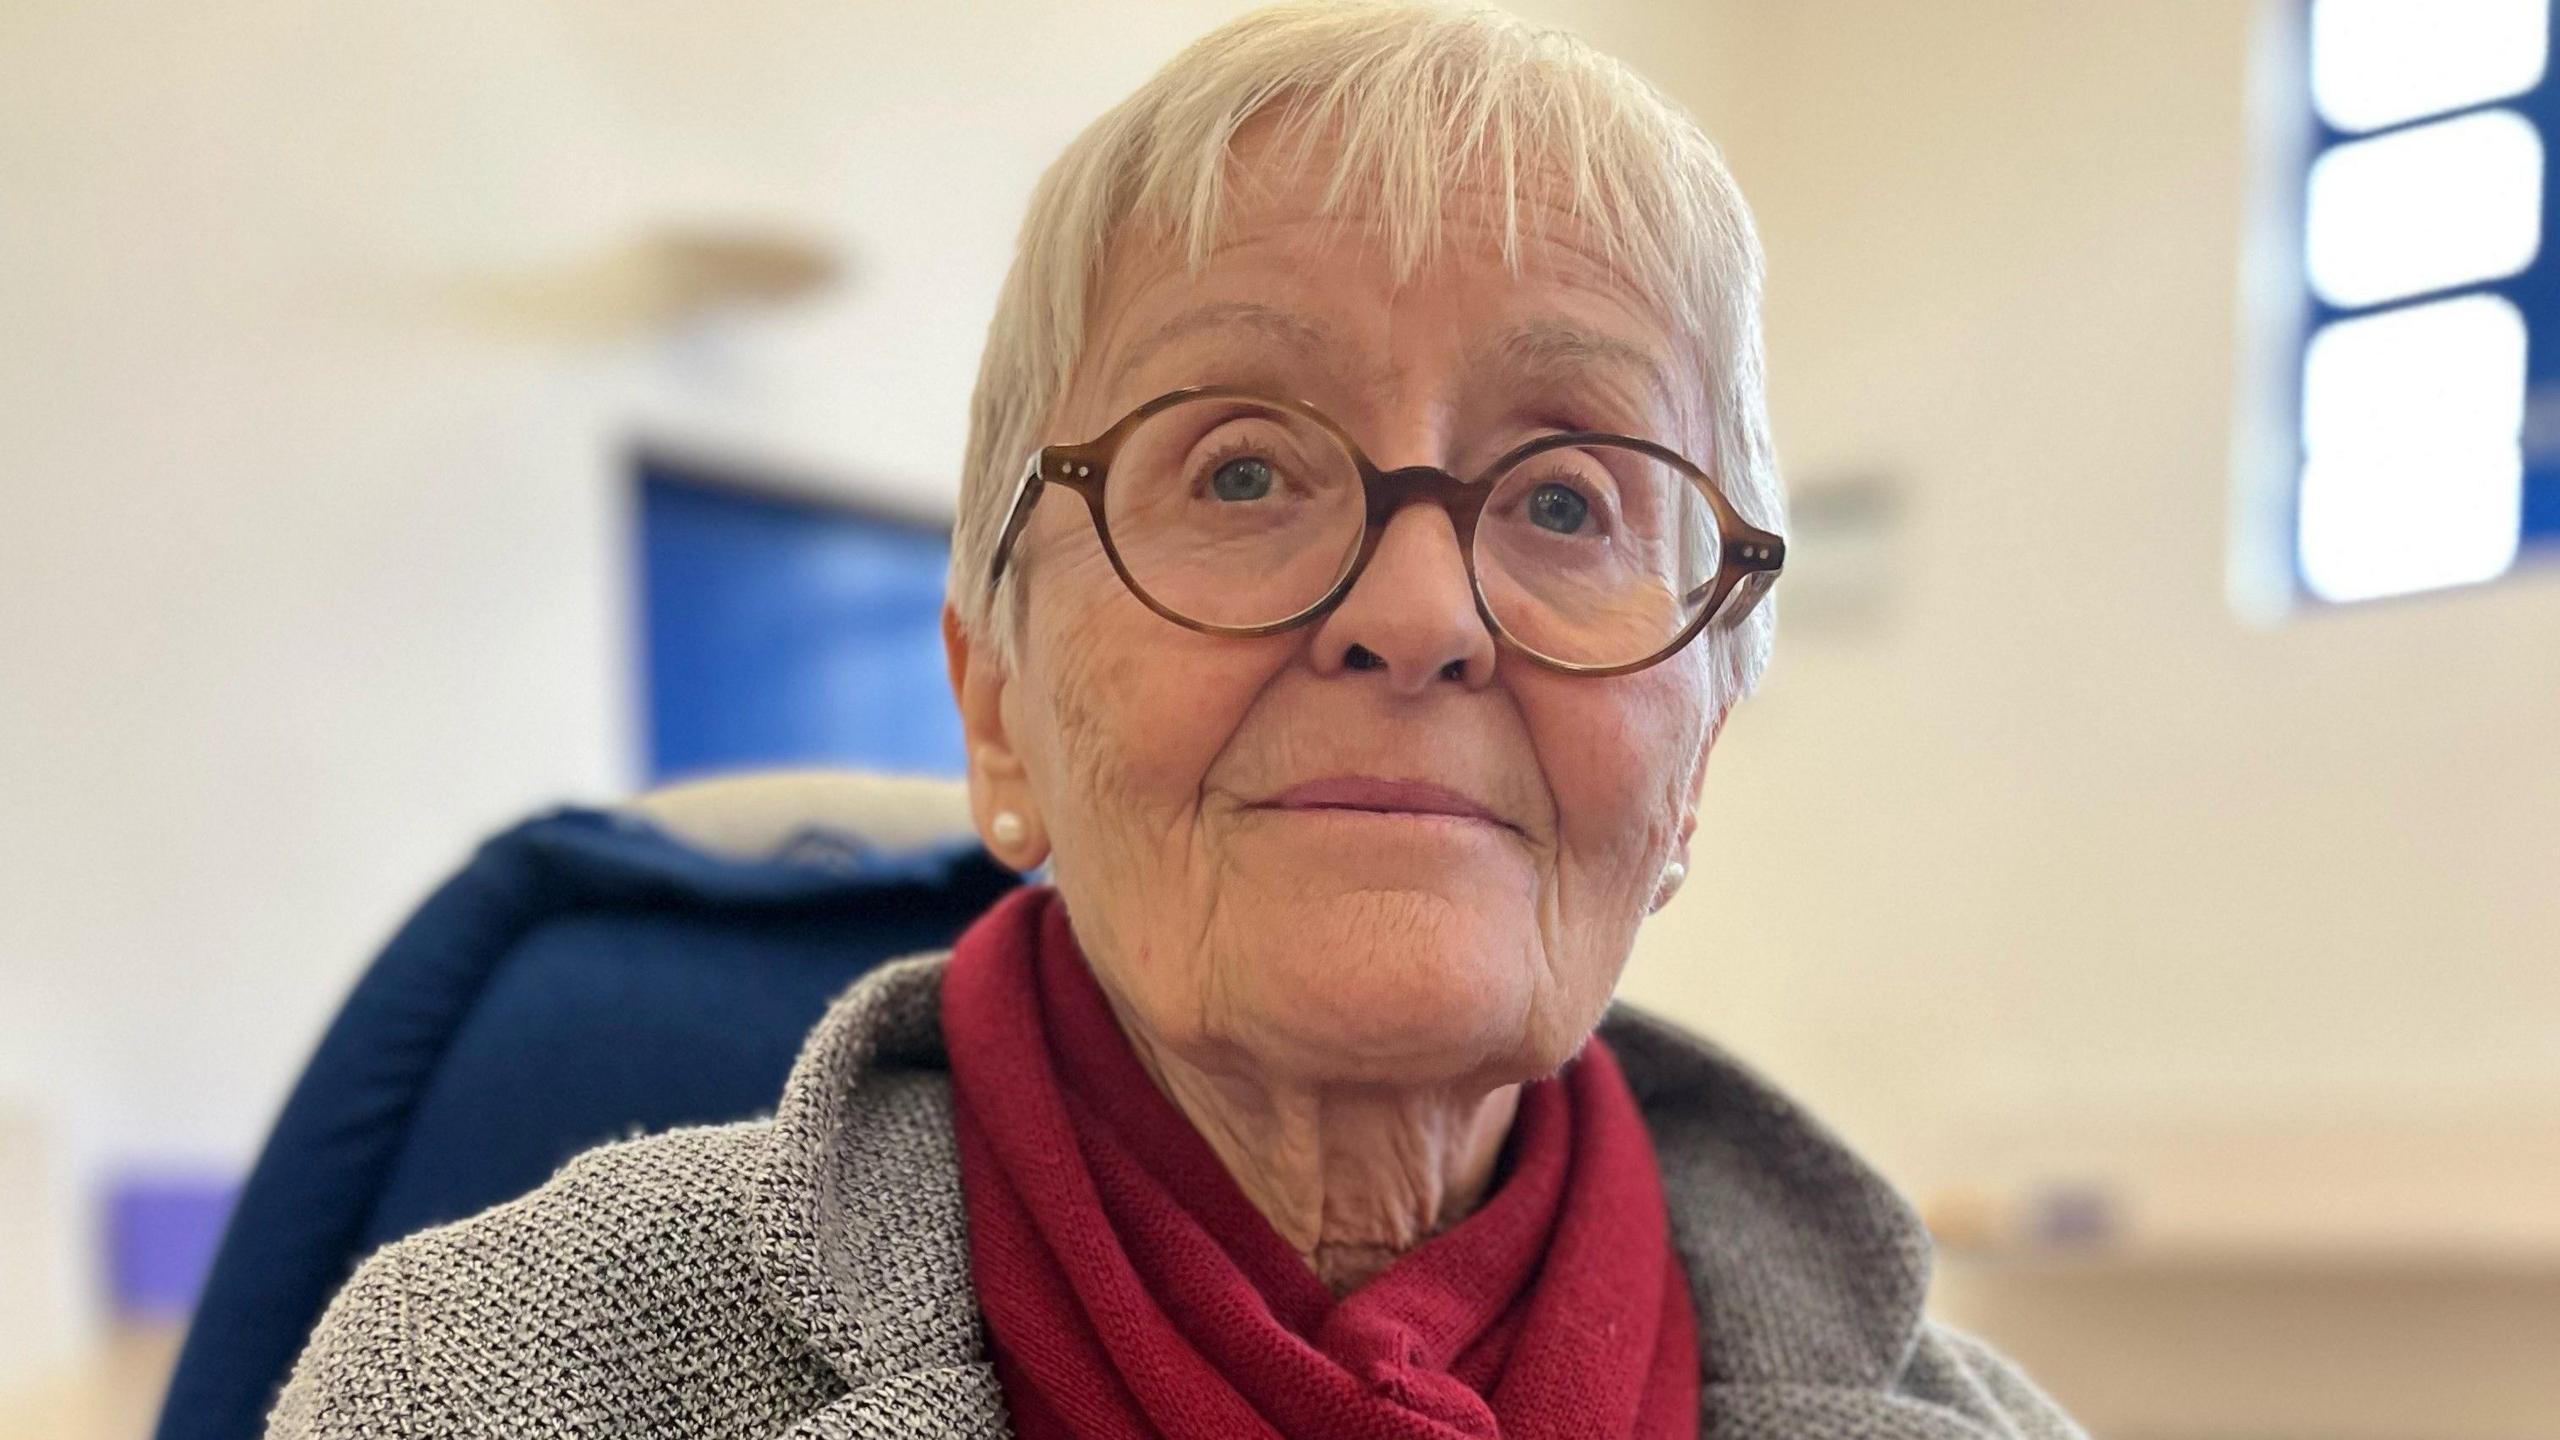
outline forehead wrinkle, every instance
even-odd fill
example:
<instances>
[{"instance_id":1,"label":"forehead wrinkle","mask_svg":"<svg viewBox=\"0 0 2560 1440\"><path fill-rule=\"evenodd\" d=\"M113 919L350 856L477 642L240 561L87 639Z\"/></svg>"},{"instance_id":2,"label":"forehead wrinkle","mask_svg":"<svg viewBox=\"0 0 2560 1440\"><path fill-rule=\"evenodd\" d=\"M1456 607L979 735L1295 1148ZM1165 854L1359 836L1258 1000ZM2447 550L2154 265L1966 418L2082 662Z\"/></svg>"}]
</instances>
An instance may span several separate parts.
<instances>
[{"instance_id":1,"label":"forehead wrinkle","mask_svg":"<svg viewBox=\"0 0 2560 1440\"><path fill-rule=\"evenodd\" d=\"M1279 345L1313 359L1340 350L1340 343L1330 326L1321 320L1257 301L1213 301L1184 310L1130 345L1116 361L1110 377L1110 388L1117 390L1148 360L1177 342L1205 334L1241 332L1257 340Z\"/></svg>"},{"instance_id":2,"label":"forehead wrinkle","mask_svg":"<svg viewBox=\"0 0 2560 1440\"><path fill-rule=\"evenodd\" d=\"M1110 390L1120 392L1145 363L1179 347L1195 347L1209 364L1247 367L1246 383L1290 391L1275 398L1299 399L1307 384L1287 378L1290 367L1312 378L1348 378L1355 384L1384 382L1393 368L1361 354L1322 318L1255 301L1208 302L1184 311L1135 342L1113 366ZM1285 352L1274 366L1271 347ZM1206 383L1210 377L1186 379L1185 384Z\"/></svg>"}]
</instances>

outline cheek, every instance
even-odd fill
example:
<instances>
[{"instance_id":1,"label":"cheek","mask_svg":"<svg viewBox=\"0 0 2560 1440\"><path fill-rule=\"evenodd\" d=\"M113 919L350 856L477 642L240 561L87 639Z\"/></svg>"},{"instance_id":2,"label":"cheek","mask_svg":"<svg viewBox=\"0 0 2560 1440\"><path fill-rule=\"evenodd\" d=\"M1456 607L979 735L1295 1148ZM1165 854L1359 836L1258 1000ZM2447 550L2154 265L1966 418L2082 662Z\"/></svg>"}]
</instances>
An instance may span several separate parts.
<instances>
[{"instance_id":1,"label":"cheek","mask_svg":"<svg viewBox=\"0 0 2560 1440\"><path fill-rule=\"evenodd\" d=\"M1213 984L1209 956L1188 943L1200 933L1201 891L1216 873L1216 856L1205 846L1201 810L1203 782L1269 677L1268 647L1201 636L1174 627L1127 596L1105 564L1096 568L1111 590L1097 596L1054 592L1033 597L1023 660L1024 717L1037 740L1023 748L1050 837L1053 881L1066 900L1085 951L1108 992L1140 1013L1159 1036L1196 1031Z\"/></svg>"},{"instance_id":2,"label":"cheek","mask_svg":"<svg viewBox=\"0 0 2560 1440\"><path fill-rule=\"evenodd\" d=\"M1639 904L1649 897L1663 859L1671 848L1704 734L1705 697L1683 668L1669 664L1634 675L1593 681L1560 676L1561 685L1541 685L1531 717L1532 735L1557 805L1560 882L1590 892L1627 892Z\"/></svg>"},{"instance_id":3,"label":"cheek","mask_svg":"<svg viewBox=\"0 0 2560 1440\"><path fill-rule=\"evenodd\" d=\"M1025 750L1062 866L1097 862L1115 871L1166 861L1169 851L1187 845L1203 777L1250 704L1262 678L1239 667L1252 647L1200 637L1164 621L1133 600L1097 554L1092 563L1056 567L1041 578L1047 588L1033 596L1024 638L1025 719L1039 739Z\"/></svg>"}]
</instances>

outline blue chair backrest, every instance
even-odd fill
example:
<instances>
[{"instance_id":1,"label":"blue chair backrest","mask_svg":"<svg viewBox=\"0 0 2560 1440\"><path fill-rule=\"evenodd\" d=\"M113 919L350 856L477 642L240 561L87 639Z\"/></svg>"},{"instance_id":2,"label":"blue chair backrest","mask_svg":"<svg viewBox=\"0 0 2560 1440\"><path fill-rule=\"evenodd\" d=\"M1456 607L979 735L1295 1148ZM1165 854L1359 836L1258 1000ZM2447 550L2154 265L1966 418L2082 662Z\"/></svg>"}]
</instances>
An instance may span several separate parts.
<instances>
[{"instance_id":1,"label":"blue chair backrest","mask_svg":"<svg viewBox=\"0 0 2560 1440\"><path fill-rule=\"evenodd\" d=\"M744 862L706 855L623 813L567 808L529 821L491 840L416 912L359 980L288 1099L231 1217L163 1405L156 1440L248 1440L256 1436L312 1325L358 1261L385 1242L529 1192L578 1151L628 1135L769 1113L800 1043L833 995L885 959L943 947L1018 880L973 846L891 856L824 832L807 832L768 861Z\"/></svg>"}]
</instances>

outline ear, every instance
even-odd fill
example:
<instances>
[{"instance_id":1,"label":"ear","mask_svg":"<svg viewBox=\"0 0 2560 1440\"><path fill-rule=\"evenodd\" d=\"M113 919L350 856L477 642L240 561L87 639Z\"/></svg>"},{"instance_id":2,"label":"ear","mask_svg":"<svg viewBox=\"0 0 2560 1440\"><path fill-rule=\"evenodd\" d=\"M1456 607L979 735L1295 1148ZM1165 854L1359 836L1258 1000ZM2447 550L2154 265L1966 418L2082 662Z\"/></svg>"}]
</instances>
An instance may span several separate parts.
<instances>
[{"instance_id":1,"label":"ear","mask_svg":"<svg viewBox=\"0 0 2560 1440\"><path fill-rule=\"evenodd\" d=\"M1679 826L1675 857L1685 861L1689 846L1697 826L1702 799L1704 781L1711 753L1732 710L1728 705L1717 715L1696 757Z\"/></svg>"},{"instance_id":2,"label":"ear","mask_svg":"<svg viewBox=\"0 0 2560 1440\"><path fill-rule=\"evenodd\" d=\"M941 616L949 678L962 721L972 822L988 852L1009 868L1025 873L1038 867L1048 856L1048 843L1042 816L1019 753L1015 749L1002 712L1007 677L997 655L974 646L955 610L947 602ZM1014 825L998 826L998 815L1012 816Z\"/></svg>"}]
</instances>

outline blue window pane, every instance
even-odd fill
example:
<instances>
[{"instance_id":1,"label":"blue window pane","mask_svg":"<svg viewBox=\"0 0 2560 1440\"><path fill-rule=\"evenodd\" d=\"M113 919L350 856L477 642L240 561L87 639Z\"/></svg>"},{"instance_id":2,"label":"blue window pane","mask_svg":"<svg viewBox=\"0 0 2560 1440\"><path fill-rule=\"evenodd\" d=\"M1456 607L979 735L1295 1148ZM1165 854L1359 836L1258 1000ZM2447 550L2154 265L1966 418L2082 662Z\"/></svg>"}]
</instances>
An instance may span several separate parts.
<instances>
[{"instance_id":1,"label":"blue window pane","mask_svg":"<svg viewBox=\"0 0 2560 1440\"><path fill-rule=\"evenodd\" d=\"M2297 11L2313 72L2306 196L2327 160L2471 130L2532 135L2543 158L2515 175L2490 167L2426 166L2424 180L2440 189L2467 175L2488 188L2476 196L2427 199L2414 193L2393 203L2408 211L2408 225L2359 222L2325 238L2342 254L2360 245L2417 247L2402 280L2325 291L2313 284L2301 295L2304 359L2323 331L2469 296L2495 299L2521 313L2526 331L2523 422L2495 436L2503 456L2504 507L2515 525L2502 539L2513 567L2560 561L2560 343L2560 247L2546 238L2559 234L2560 78L2547 62L2548 37L2556 31L2553 0L2498 0L2492 5L2449 7L2422 0L2301 0ZM2314 570L2333 572L2352 536L2321 521L2314 482L2325 474L2318 453L2372 459L2378 454L2357 435L2314 433L2309 394L2296 390L2304 409L2303 466L2297 477L2294 570L2305 595L2323 595ZM2486 524L2479 494L2447 484L2485 471L2421 451L2393 459L2403 492L2389 497L2396 527L2443 528ZM2421 253L2430 245L2457 247L2480 239L2480 226L2453 214L2498 206L2518 237L2531 229L2542 243L2510 246L2494 266L2454 253ZM2376 528L2369 557L2344 556L2351 569L2387 568L2412 538L2400 528ZM2445 454L2477 456L2482 436L2449 429L2438 438ZM2423 396L2393 394L2385 403L2414 421ZM2315 557L2304 553L2311 529L2329 550ZM2306 232L2306 264L2324 237ZM2500 397L2512 402L2511 382L2501 380ZM2465 570L2442 583L2478 577Z\"/></svg>"},{"instance_id":2,"label":"blue window pane","mask_svg":"<svg viewBox=\"0 0 2560 1440\"><path fill-rule=\"evenodd\" d=\"M959 774L963 754L958 721L948 690L939 626L948 544L945 532L847 507L754 492L661 461L644 459L639 466L639 558L642 575L649 773L653 781L723 770L783 765L843 766L908 773Z\"/></svg>"},{"instance_id":3,"label":"blue window pane","mask_svg":"<svg viewBox=\"0 0 2560 1440\"><path fill-rule=\"evenodd\" d=\"M2538 543L2560 548L2560 471L2546 465L2527 471L2524 491L2522 525L2523 540L2528 545Z\"/></svg>"}]
</instances>

